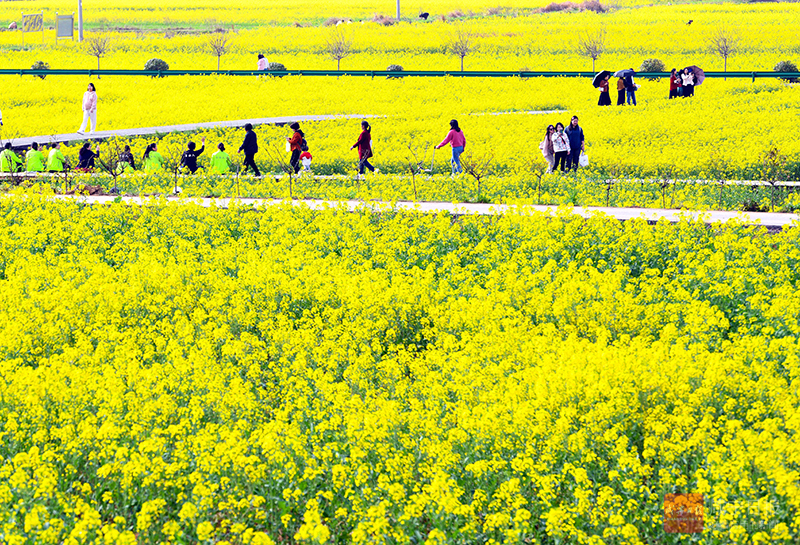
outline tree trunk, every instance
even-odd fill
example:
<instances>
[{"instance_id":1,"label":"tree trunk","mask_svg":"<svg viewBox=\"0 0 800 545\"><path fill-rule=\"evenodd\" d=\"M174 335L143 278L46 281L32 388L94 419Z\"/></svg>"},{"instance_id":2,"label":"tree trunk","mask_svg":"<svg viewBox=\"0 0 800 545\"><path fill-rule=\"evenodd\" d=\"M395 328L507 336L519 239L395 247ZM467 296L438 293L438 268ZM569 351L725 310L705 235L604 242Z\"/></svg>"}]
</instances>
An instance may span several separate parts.
<instances>
[{"instance_id":1,"label":"tree trunk","mask_svg":"<svg viewBox=\"0 0 800 545\"><path fill-rule=\"evenodd\" d=\"M337 59L337 71L340 71L340 60L342 59Z\"/></svg>"},{"instance_id":2,"label":"tree trunk","mask_svg":"<svg viewBox=\"0 0 800 545\"><path fill-rule=\"evenodd\" d=\"M217 69L219 72L220 68L220 56L218 56L218 60Z\"/></svg>"},{"instance_id":3,"label":"tree trunk","mask_svg":"<svg viewBox=\"0 0 800 545\"><path fill-rule=\"evenodd\" d=\"M464 56L461 56L460 58L461 64L461 68L460 68L463 73L464 69Z\"/></svg>"},{"instance_id":4,"label":"tree trunk","mask_svg":"<svg viewBox=\"0 0 800 545\"><path fill-rule=\"evenodd\" d=\"M592 61L593 61L593 65L592 72L595 72L596 71L595 66L596 59L593 56Z\"/></svg>"},{"instance_id":5,"label":"tree trunk","mask_svg":"<svg viewBox=\"0 0 800 545\"><path fill-rule=\"evenodd\" d=\"M727 72L727 56L725 56L724 59L724 72ZM727 79L726 75L724 78L725 82Z\"/></svg>"}]
</instances>

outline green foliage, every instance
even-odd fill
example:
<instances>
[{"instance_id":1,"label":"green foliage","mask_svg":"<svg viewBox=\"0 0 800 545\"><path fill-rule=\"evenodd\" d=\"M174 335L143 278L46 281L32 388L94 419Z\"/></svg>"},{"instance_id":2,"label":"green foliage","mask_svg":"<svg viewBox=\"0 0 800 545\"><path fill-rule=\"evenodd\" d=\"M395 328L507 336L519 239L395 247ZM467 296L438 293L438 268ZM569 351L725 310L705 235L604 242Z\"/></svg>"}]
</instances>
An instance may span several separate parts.
<instances>
[{"instance_id":1,"label":"green foliage","mask_svg":"<svg viewBox=\"0 0 800 545\"><path fill-rule=\"evenodd\" d=\"M152 58L145 63L144 70L153 71L165 71L169 70L169 66L166 62L161 59L157 58Z\"/></svg>"},{"instance_id":2,"label":"green foliage","mask_svg":"<svg viewBox=\"0 0 800 545\"><path fill-rule=\"evenodd\" d=\"M51 66L47 63L43 61L36 61L31 67L31 69L38 70L49 70ZM41 79L45 79L47 75L41 74L33 77L37 77Z\"/></svg>"}]
</instances>

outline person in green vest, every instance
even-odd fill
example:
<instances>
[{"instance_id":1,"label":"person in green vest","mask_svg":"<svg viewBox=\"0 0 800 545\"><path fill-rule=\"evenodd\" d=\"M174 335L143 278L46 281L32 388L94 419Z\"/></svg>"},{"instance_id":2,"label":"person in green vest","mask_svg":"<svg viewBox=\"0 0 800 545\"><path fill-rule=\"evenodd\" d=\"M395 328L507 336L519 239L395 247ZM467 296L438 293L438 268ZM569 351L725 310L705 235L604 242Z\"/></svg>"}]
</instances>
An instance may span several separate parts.
<instances>
[{"instance_id":1,"label":"person in green vest","mask_svg":"<svg viewBox=\"0 0 800 545\"><path fill-rule=\"evenodd\" d=\"M218 143L218 151L214 152L211 157L211 167L214 173L221 174L225 174L229 172L232 165L232 162L229 156L225 151L225 147L223 143Z\"/></svg>"},{"instance_id":2,"label":"person in green vest","mask_svg":"<svg viewBox=\"0 0 800 545\"><path fill-rule=\"evenodd\" d=\"M59 142L53 143L49 153L46 167L48 172L64 172L67 161L60 149L61 143Z\"/></svg>"},{"instance_id":3,"label":"person in green vest","mask_svg":"<svg viewBox=\"0 0 800 545\"><path fill-rule=\"evenodd\" d=\"M26 170L29 172L43 172L45 169L46 160L43 153L39 150L39 146L37 142L33 142L31 148L26 155Z\"/></svg>"},{"instance_id":4,"label":"person in green vest","mask_svg":"<svg viewBox=\"0 0 800 545\"><path fill-rule=\"evenodd\" d=\"M164 160L160 153L157 152L157 143L150 143L147 147L143 157L143 168L146 173L152 173L162 171Z\"/></svg>"},{"instance_id":5,"label":"person in green vest","mask_svg":"<svg viewBox=\"0 0 800 545\"><path fill-rule=\"evenodd\" d=\"M0 154L0 172L22 172L22 161L12 149L10 142L6 142L3 150Z\"/></svg>"}]
</instances>

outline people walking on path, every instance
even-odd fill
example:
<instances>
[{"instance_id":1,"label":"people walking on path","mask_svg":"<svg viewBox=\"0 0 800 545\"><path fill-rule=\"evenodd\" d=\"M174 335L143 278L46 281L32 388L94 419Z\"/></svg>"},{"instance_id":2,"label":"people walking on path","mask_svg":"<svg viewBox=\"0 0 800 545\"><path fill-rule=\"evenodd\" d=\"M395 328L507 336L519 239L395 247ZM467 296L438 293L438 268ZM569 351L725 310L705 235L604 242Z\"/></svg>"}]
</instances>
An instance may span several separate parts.
<instances>
[{"instance_id":1,"label":"people walking on path","mask_svg":"<svg viewBox=\"0 0 800 545\"><path fill-rule=\"evenodd\" d=\"M610 97L609 88L609 84L610 76L607 76L602 82L599 87L600 93L598 104L600 106L606 106L612 104Z\"/></svg>"},{"instance_id":2,"label":"people walking on path","mask_svg":"<svg viewBox=\"0 0 800 545\"><path fill-rule=\"evenodd\" d=\"M229 155L225 151L225 147L223 143L219 143L217 147L219 149L212 154L210 164L211 162L211 170L217 174L225 174L229 172L232 165L232 162Z\"/></svg>"},{"instance_id":3,"label":"people walking on path","mask_svg":"<svg viewBox=\"0 0 800 545\"><path fill-rule=\"evenodd\" d=\"M567 163L567 170L571 169L577 171L579 166L580 155L585 151L584 146L584 134L582 129L579 125L577 116L572 116L570 124L566 129L565 132L568 138L571 152L568 156Z\"/></svg>"},{"instance_id":4,"label":"people walking on path","mask_svg":"<svg viewBox=\"0 0 800 545\"><path fill-rule=\"evenodd\" d=\"M82 104L83 112L83 121L77 133L81 134L85 131L87 124L90 120L90 134L95 131L97 119L97 96L95 87L93 83L89 83L86 91L83 96Z\"/></svg>"},{"instance_id":5,"label":"people walking on path","mask_svg":"<svg viewBox=\"0 0 800 545\"><path fill-rule=\"evenodd\" d=\"M627 104L636 106L636 95L637 85L634 80L633 75L633 69L631 68L629 73L624 77L625 83L625 89L627 96Z\"/></svg>"},{"instance_id":6,"label":"people walking on path","mask_svg":"<svg viewBox=\"0 0 800 545\"><path fill-rule=\"evenodd\" d=\"M464 134L462 130L459 126L456 119L450 121L450 130L444 140L434 148L439 149L449 143L452 149L451 164L452 174L458 174L462 173L462 166L460 160L460 156L464 151L466 142Z\"/></svg>"},{"instance_id":7,"label":"people walking on path","mask_svg":"<svg viewBox=\"0 0 800 545\"><path fill-rule=\"evenodd\" d=\"M358 153L359 159L358 161L359 175L363 175L365 171L365 168L370 170L370 172L374 172L375 168L369 163L369 159L373 156L372 147L371 127L368 122L365 120L361 122L362 130L357 141L350 149L358 148Z\"/></svg>"},{"instance_id":8,"label":"people walking on path","mask_svg":"<svg viewBox=\"0 0 800 545\"><path fill-rule=\"evenodd\" d=\"M238 151L240 153L244 152L245 158L243 165L242 173L246 172L248 168L252 168L255 176L260 178L261 174L254 160L254 156L258 151L257 137L253 129L252 124L248 123L245 126L246 135L243 142Z\"/></svg>"},{"instance_id":9,"label":"people walking on path","mask_svg":"<svg viewBox=\"0 0 800 545\"><path fill-rule=\"evenodd\" d=\"M625 104L625 82L623 78L619 78L617 84L617 89L618 93L617 98L617 106L621 106Z\"/></svg>"},{"instance_id":10,"label":"people walking on path","mask_svg":"<svg viewBox=\"0 0 800 545\"><path fill-rule=\"evenodd\" d=\"M67 166L67 161L60 149L61 145L60 141L52 144L48 157L47 164L47 172L63 172Z\"/></svg>"},{"instance_id":11,"label":"people walking on path","mask_svg":"<svg viewBox=\"0 0 800 545\"><path fill-rule=\"evenodd\" d=\"M685 68L681 76L682 80L683 90L682 97L689 97L694 95L694 87L696 83L695 75L692 69L688 68Z\"/></svg>"},{"instance_id":12,"label":"people walking on path","mask_svg":"<svg viewBox=\"0 0 800 545\"><path fill-rule=\"evenodd\" d=\"M682 79L680 75L676 71L676 69L672 68L670 75L669 99L675 98L681 95L682 83Z\"/></svg>"},{"instance_id":13,"label":"people walking on path","mask_svg":"<svg viewBox=\"0 0 800 545\"><path fill-rule=\"evenodd\" d=\"M552 138L555 131L555 128L552 124L547 127L544 138L539 146L548 165L546 173L552 173L554 169L555 159L555 155Z\"/></svg>"},{"instance_id":14,"label":"people walking on path","mask_svg":"<svg viewBox=\"0 0 800 545\"><path fill-rule=\"evenodd\" d=\"M567 164L571 150L569 138L564 132L564 127L562 123L558 122L555 127L555 130L551 138L553 145L554 155L555 159L554 164L554 170L560 166L560 171L564 173L567 168Z\"/></svg>"},{"instance_id":15,"label":"people walking on path","mask_svg":"<svg viewBox=\"0 0 800 545\"><path fill-rule=\"evenodd\" d=\"M9 173L22 172L22 160L13 150L10 142L6 142L3 149L0 153L0 172Z\"/></svg>"},{"instance_id":16,"label":"people walking on path","mask_svg":"<svg viewBox=\"0 0 800 545\"><path fill-rule=\"evenodd\" d=\"M45 170L46 158L39 148L39 144L37 142L33 142L30 149L26 154L26 170L29 172L42 172Z\"/></svg>"},{"instance_id":17,"label":"people walking on path","mask_svg":"<svg viewBox=\"0 0 800 545\"><path fill-rule=\"evenodd\" d=\"M79 151L78 169L87 172L93 170L95 167L95 158L99 158L99 152L92 151L91 146L91 142L85 142Z\"/></svg>"},{"instance_id":18,"label":"people walking on path","mask_svg":"<svg viewBox=\"0 0 800 545\"><path fill-rule=\"evenodd\" d=\"M147 147L143 157L143 170L147 173L153 173L162 171L164 166L164 160L162 155L157 150L157 143L150 143Z\"/></svg>"},{"instance_id":19,"label":"people walking on path","mask_svg":"<svg viewBox=\"0 0 800 545\"><path fill-rule=\"evenodd\" d=\"M262 54L258 54L258 58L257 69L260 71L266 71L268 68L268 61L266 57Z\"/></svg>"},{"instance_id":20,"label":"people walking on path","mask_svg":"<svg viewBox=\"0 0 800 545\"><path fill-rule=\"evenodd\" d=\"M287 137L286 139L289 144L289 150L291 153L290 162L290 166L294 169L294 173L297 174L300 170L300 156L302 152L307 150L303 150L304 134L298 122L294 122L288 126L294 130L292 137Z\"/></svg>"},{"instance_id":21,"label":"people walking on path","mask_svg":"<svg viewBox=\"0 0 800 545\"><path fill-rule=\"evenodd\" d=\"M205 147L205 137L202 137L201 141L203 146L198 150L196 150L196 144L190 140L187 145L187 150L183 152L181 159L180 166L182 168L188 168L193 175L198 170L197 159L204 151Z\"/></svg>"}]
</instances>

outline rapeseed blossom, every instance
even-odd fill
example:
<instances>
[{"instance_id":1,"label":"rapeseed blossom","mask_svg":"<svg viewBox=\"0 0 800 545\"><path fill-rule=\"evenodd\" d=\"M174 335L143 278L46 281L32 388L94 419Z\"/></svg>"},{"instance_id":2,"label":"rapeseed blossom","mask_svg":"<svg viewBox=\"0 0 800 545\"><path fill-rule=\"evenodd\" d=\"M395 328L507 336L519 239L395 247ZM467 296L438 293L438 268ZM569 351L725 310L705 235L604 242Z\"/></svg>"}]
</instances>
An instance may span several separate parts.
<instances>
[{"instance_id":1,"label":"rapeseed blossom","mask_svg":"<svg viewBox=\"0 0 800 545\"><path fill-rule=\"evenodd\" d=\"M796 226L775 234L740 224L620 222L599 216L511 214L493 218L331 209L322 213L296 207L209 209L187 202L93 207L74 202L55 202L31 191L0 200L0 399L2 533L10 544L32 539L45 543L199 541L256 543L352 541L531 542L638 543L666 539L662 526L664 494L700 490L706 497L706 543L739 541L796 542L799 534L794 380L798 374L798 297L794 285L800 253Z\"/></svg>"}]
</instances>

